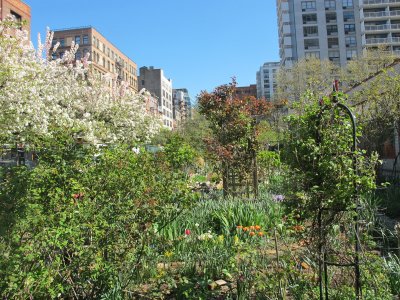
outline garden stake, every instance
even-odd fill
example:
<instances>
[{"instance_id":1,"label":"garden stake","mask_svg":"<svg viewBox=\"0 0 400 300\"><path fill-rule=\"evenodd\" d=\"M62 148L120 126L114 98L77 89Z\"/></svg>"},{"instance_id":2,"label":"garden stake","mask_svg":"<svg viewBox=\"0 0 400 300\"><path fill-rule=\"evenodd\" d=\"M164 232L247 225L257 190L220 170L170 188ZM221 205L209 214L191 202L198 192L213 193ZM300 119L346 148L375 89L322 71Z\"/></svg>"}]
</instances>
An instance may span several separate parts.
<instances>
[{"instance_id":1,"label":"garden stake","mask_svg":"<svg viewBox=\"0 0 400 300\"><path fill-rule=\"evenodd\" d=\"M278 252L277 238L276 227L274 227L274 234L275 248L276 254L277 264L278 268L280 266L279 251ZM282 300L283 299L284 299L283 291L282 289L281 278L279 281L279 292Z\"/></svg>"}]
</instances>

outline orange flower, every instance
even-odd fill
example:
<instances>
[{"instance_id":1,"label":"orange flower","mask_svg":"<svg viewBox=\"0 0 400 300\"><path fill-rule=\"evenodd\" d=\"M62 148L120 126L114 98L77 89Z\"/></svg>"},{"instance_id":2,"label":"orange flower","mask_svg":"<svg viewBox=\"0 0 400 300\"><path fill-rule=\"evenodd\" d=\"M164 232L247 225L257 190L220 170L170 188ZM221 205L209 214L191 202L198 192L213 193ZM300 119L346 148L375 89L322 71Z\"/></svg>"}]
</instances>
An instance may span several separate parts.
<instances>
[{"instance_id":1,"label":"orange flower","mask_svg":"<svg viewBox=\"0 0 400 300\"><path fill-rule=\"evenodd\" d=\"M302 268L307 270L308 268L309 270L309 266L306 262L302 262L301 265Z\"/></svg>"},{"instance_id":2,"label":"orange flower","mask_svg":"<svg viewBox=\"0 0 400 300\"><path fill-rule=\"evenodd\" d=\"M262 228L258 225L256 225L255 227L255 231L256 229L257 231L261 229Z\"/></svg>"},{"instance_id":3,"label":"orange flower","mask_svg":"<svg viewBox=\"0 0 400 300\"><path fill-rule=\"evenodd\" d=\"M243 231L248 231L250 229L247 227L243 227Z\"/></svg>"},{"instance_id":4,"label":"orange flower","mask_svg":"<svg viewBox=\"0 0 400 300\"><path fill-rule=\"evenodd\" d=\"M261 230L259 233L258 231L258 236L260 236L260 237L264 235L264 234Z\"/></svg>"},{"instance_id":5,"label":"orange flower","mask_svg":"<svg viewBox=\"0 0 400 300\"><path fill-rule=\"evenodd\" d=\"M255 234L256 233L252 231L248 234L251 236L254 236Z\"/></svg>"},{"instance_id":6,"label":"orange flower","mask_svg":"<svg viewBox=\"0 0 400 300\"><path fill-rule=\"evenodd\" d=\"M255 228L255 226L250 226L250 230L254 230Z\"/></svg>"},{"instance_id":7,"label":"orange flower","mask_svg":"<svg viewBox=\"0 0 400 300\"><path fill-rule=\"evenodd\" d=\"M293 230L297 232L303 231L304 230L304 226L300 225L296 225L292 227Z\"/></svg>"},{"instance_id":8,"label":"orange flower","mask_svg":"<svg viewBox=\"0 0 400 300\"><path fill-rule=\"evenodd\" d=\"M244 227L240 225L239 226L238 224L237 229L242 229Z\"/></svg>"}]
</instances>

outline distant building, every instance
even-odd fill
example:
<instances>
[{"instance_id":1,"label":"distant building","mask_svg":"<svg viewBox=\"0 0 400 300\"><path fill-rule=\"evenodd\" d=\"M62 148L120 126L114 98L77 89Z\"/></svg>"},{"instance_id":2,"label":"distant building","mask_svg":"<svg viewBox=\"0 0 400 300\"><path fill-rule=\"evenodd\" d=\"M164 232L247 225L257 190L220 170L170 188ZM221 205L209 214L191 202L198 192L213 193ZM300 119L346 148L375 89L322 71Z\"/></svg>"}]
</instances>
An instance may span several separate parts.
<instances>
[{"instance_id":1,"label":"distant building","mask_svg":"<svg viewBox=\"0 0 400 300\"><path fill-rule=\"evenodd\" d=\"M292 67L293 63L303 58L312 57L320 58L321 60L328 59L340 66L345 66L348 61L362 53L361 25L360 16L360 4L363 0L316 0L312 1L294 0L277 0L278 27L279 33L279 42L281 63L283 67L288 68ZM380 3L394 3L398 0L364 0L374 6Z\"/></svg>"},{"instance_id":2,"label":"distant building","mask_svg":"<svg viewBox=\"0 0 400 300\"><path fill-rule=\"evenodd\" d=\"M173 113L172 90L172 80L165 77L162 69L154 69L154 67L141 67L139 77L139 89L145 88L153 94L158 98L158 108L162 116L164 126L170 129L174 128L173 127Z\"/></svg>"},{"instance_id":3,"label":"distant building","mask_svg":"<svg viewBox=\"0 0 400 300\"><path fill-rule=\"evenodd\" d=\"M260 68L256 75L256 79L257 83L256 85L257 93L257 98L259 99L264 98L269 101L271 100L276 90L276 84L277 86L276 79L277 71L280 66L280 62L265 62Z\"/></svg>"},{"instance_id":4,"label":"distant building","mask_svg":"<svg viewBox=\"0 0 400 300\"><path fill-rule=\"evenodd\" d=\"M400 55L400 1L392 0L360 0L361 25L362 41L365 48L373 48L383 44L388 46L390 50Z\"/></svg>"},{"instance_id":5,"label":"distant building","mask_svg":"<svg viewBox=\"0 0 400 300\"><path fill-rule=\"evenodd\" d=\"M184 92L180 90L173 89L173 110L174 128L176 128L181 125L184 119L185 113L185 105Z\"/></svg>"},{"instance_id":6,"label":"distant building","mask_svg":"<svg viewBox=\"0 0 400 300\"><path fill-rule=\"evenodd\" d=\"M92 72L96 75L100 76L109 73L118 74L119 79L129 83L130 88L137 92L138 90L137 71L137 67L136 63L123 53L94 28L90 26L88 27L84 27L56 30L54 32L53 44L60 43L60 45L53 57L55 59L63 56L66 50L70 49L72 41L79 45L79 48L76 54L76 59L81 59L89 52L90 56Z\"/></svg>"},{"instance_id":7,"label":"distant building","mask_svg":"<svg viewBox=\"0 0 400 300\"><path fill-rule=\"evenodd\" d=\"M183 92L184 98L184 103L183 108L181 112L183 120L192 118L191 117L191 109L192 111L191 99L188 90L185 88L181 88L177 89L174 89L174 91L179 91Z\"/></svg>"},{"instance_id":8,"label":"distant building","mask_svg":"<svg viewBox=\"0 0 400 300\"><path fill-rule=\"evenodd\" d=\"M10 15L14 16L17 21L21 22L25 21L27 23L23 28L27 30L28 30L29 34L31 30L31 10L29 6L20 0L0 0L0 20L4 20L8 15Z\"/></svg>"},{"instance_id":9,"label":"distant building","mask_svg":"<svg viewBox=\"0 0 400 300\"><path fill-rule=\"evenodd\" d=\"M145 89L141 89L140 93L144 99L145 103L146 111L147 113L154 116L158 116L161 115L158 108L158 97L154 94Z\"/></svg>"},{"instance_id":10,"label":"distant building","mask_svg":"<svg viewBox=\"0 0 400 300\"><path fill-rule=\"evenodd\" d=\"M252 85L240 87L236 87L235 96L240 98L245 97L253 96L253 97L257 98L257 85L255 84Z\"/></svg>"}]
</instances>

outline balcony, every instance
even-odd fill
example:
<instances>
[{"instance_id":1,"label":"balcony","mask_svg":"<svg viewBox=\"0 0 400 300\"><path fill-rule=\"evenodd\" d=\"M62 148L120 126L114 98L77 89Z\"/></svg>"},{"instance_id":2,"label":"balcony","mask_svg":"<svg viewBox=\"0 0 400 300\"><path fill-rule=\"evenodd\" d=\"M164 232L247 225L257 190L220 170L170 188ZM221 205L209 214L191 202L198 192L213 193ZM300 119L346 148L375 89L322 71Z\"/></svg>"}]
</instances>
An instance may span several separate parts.
<instances>
[{"instance_id":1,"label":"balcony","mask_svg":"<svg viewBox=\"0 0 400 300\"><path fill-rule=\"evenodd\" d=\"M382 11L378 12L364 12L364 19L371 19L384 18L389 16L389 12L385 11Z\"/></svg>"},{"instance_id":2,"label":"balcony","mask_svg":"<svg viewBox=\"0 0 400 300\"><path fill-rule=\"evenodd\" d=\"M400 0L363 0L363 2L361 6L370 5L374 5L391 4L400 3Z\"/></svg>"},{"instance_id":3,"label":"balcony","mask_svg":"<svg viewBox=\"0 0 400 300\"><path fill-rule=\"evenodd\" d=\"M370 38L368 39L367 37L366 42L367 45L378 44L386 44L390 42L389 40L391 39L387 38Z\"/></svg>"},{"instance_id":4,"label":"balcony","mask_svg":"<svg viewBox=\"0 0 400 300\"><path fill-rule=\"evenodd\" d=\"M365 25L365 31L386 31L390 29L390 25L388 24L384 24L382 25Z\"/></svg>"},{"instance_id":5,"label":"balcony","mask_svg":"<svg viewBox=\"0 0 400 300\"><path fill-rule=\"evenodd\" d=\"M366 44L369 45L387 44L400 44L400 37L394 37L390 38L372 38L366 39Z\"/></svg>"},{"instance_id":6,"label":"balcony","mask_svg":"<svg viewBox=\"0 0 400 300\"><path fill-rule=\"evenodd\" d=\"M365 25L365 32L371 32L388 31L399 31L400 29L400 24L390 24L392 25L386 24L382 24L384 25Z\"/></svg>"}]
</instances>

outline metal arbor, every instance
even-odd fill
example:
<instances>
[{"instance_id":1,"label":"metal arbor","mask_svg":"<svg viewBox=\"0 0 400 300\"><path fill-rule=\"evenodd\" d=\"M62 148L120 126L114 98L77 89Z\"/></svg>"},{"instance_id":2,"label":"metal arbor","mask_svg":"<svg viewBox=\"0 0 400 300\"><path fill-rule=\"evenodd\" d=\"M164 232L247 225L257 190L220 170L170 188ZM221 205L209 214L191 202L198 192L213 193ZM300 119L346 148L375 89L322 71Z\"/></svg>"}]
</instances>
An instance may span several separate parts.
<instances>
[{"instance_id":1,"label":"metal arbor","mask_svg":"<svg viewBox=\"0 0 400 300\"><path fill-rule=\"evenodd\" d=\"M329 300L328 271L328 266L345 267L354 267L354 271L355 281L354 285L356 298L357 300L362 299L362 292L359 255L360 251L359 228L359 214L360 206L358 198L358 187L355 178L352 183L353 184L354 192L351 200L355 203L354 227L355 233L355 241L353 262L349 263L339 263L327 260L326 237L323 228L323 216L324 212L331 209L320 206L318 212L319 250L318 259L319 257L319 284L320 300ZM357 175L357 160L356 151L357 147L356 126L356 119L349 107L339 102L336 94L339 90L337 80L335 80L333 87L333 92L332 103L334 104L333 108L338 109L348 116L351 120L352 140L351 150L353 171ZM317 117L317 125L320 125L323 112L331 108L320 102L321 107L319 115ZM317 143L321 144L321 134L317 128Z\"/></svg>"}]
</instances>

